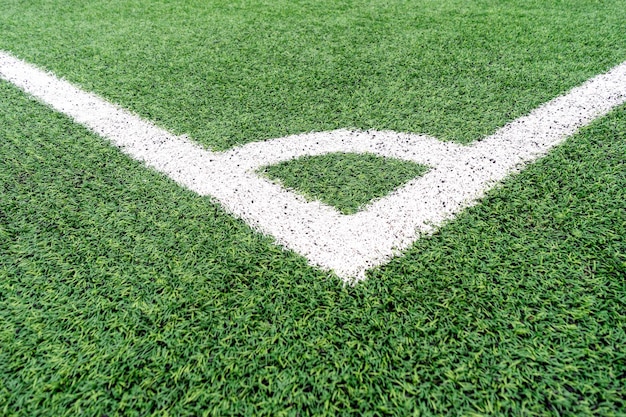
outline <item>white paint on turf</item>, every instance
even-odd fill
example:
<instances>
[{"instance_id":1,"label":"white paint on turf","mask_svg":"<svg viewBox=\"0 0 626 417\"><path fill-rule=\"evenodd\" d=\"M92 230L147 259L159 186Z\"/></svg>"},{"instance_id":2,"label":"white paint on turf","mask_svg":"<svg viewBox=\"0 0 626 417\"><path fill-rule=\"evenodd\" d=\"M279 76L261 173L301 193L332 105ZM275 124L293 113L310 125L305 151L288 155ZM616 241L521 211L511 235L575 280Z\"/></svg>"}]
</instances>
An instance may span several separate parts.
<instances>
[{"instance_id":1,"label":"white paint on turf","mask_svg":"<svg viewBox=\"0 0 626 417\"><path fill-rule=\"evenodd\" d=\"M110 141L128 155L165 174L180 184L202 195L211 196L231 212L262 232L274 236L278 243L303 255L314 265L332 270L346 281L363 279L367 269L384 263L416 240L421 234L430 233L461 210L475 203L486 191L511 172L540 157L581 127L626 101L626 62L543 105L529 114L508 124L489 137L468 146L445 142L423 135L389 132L356 132L344 130L296 135L263 142L250 143L224 152L211 152L186 138L173 135L136 115L18 59L0 50L0 76L58 111L63 113ZM421 163L431 167L426 174L409 182L385 197L374 201L354 215L342 215L335 209L320 202L308 202L302 197L256 174L258 168L306 155L319 155L334 152L372 153Z\"/></svg>"}]
</instances>

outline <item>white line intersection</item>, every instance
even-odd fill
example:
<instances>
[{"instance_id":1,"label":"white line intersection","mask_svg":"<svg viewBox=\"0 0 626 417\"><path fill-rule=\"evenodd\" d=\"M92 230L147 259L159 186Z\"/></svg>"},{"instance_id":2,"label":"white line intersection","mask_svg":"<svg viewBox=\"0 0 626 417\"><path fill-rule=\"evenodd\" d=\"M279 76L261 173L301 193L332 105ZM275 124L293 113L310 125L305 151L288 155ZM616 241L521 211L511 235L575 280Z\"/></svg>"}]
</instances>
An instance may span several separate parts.
<instances>
[{"instance_id":1,"label":"white line intersection","mask_svg":"<svg viewBox=\"0 0 626 417\"><path fill-rule=\"evenodd\" d=\"M338 131L302 134L261 142L250 143L224 152L212 152L184 137L178 137L91 93L86 92L7 53L0 51L0 76L58 111L67 115L109 141L128 155L165 174L178 183L204 196L211 196L229 211L263 233L274 236L278 243L305 256L311 264L333 271L348 282L365 278L366 270L384 263L411 245L421 235L430 233L461 210L475 203L487 190L524 164L539 158L579 129L626 101L626 62L541 106L529 114L508 124L489 137L467 146L442 141L423 135L389 132ZM334 208L317 201L311 201L258 175L255 171L262 167L306 155L318 155L335 152L368 153L416 162L431 167L426 174L409 182L385 197L372 202L355 215L343 215Z\"/></svg>"}]
</instances>

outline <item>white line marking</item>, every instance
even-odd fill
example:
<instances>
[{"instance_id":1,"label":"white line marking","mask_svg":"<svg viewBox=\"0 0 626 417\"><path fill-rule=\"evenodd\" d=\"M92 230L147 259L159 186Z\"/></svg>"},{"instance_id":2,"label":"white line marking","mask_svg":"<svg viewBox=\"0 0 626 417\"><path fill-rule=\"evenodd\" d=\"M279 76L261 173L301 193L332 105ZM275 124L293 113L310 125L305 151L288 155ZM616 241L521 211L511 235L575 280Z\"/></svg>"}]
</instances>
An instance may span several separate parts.
<instances>
[{"instance_id":1,"label":"white line marking","mask_svg":"<svg viewBox=\"0 0 626 417\"><path fill-rule=\"evenodd\" d=\"M523 164L539 158L580 128L626 101L626 62L543 105L529 114L508 124L489 137L468 146L439 141L429 136L389 132L353 132L344 130L296 135L263 142L255 142L220 153L209 151L183 137L178 137L95 95L84 91L0 50L0 76L58 111L63 113L110 141L128 155L165 174L180 184L202 195L212 196L229 211L264 233L274 236L278 243L303 255L314 265L332 270L346 281L363 279L367 269L384 263L414 242L421 234L430 233L461 210L475 203L487 190ZM343 215L333 208L319 202L311 202L257 175L254 171L261 167L305 155L318 155L333 152L366 152L413 161L430 166L430 171L383 198L376 200L355 215Z\"/></svg>"}]
</instances>

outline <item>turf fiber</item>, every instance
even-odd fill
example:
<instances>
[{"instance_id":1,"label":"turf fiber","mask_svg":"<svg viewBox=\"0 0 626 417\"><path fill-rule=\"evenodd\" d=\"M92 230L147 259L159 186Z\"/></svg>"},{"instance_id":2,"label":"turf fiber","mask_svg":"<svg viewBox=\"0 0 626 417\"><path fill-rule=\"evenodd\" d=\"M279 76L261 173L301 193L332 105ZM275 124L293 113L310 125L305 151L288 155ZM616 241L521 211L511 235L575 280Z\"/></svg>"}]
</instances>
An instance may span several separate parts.
<instances>
[{"instance_id":1,"label":"turf fiber","mask_svg":"<svg viewBox=\"0 0 626 417\"><path fill-rule=\"evenodd\" d=\"M466 143L494 132L499 127L573 87L623 61L626 54L624 1L570 0L497 1L427 0L224 1L116 0L98 3L80 1L38 0L31 1L5 0L0 18L0 47L70 80L179 134L186 134L211 148L223 150L237 144L305 132L348 128L408 131Z\"/></svg>"},{"instance_id":2,"label":"turf fiber","mask_svg":"<svg viewBox=\"0 0 626 417\"><path fill-rule=\"evenodd\" d=\"M308 156L280 163L262 168L259 172L287 188L292 189L302 194L309 200L319 200L336 208L343 214L354 214L374 199L382 197L413 179L419 177L428 171L428 167L414 162L382 157L372 154L332 153L319 156Z\"/></svg>"},{"instance_id":3,"label":"turf fiber","mask_svg":"<svg viewBox=\"0 0 626 417\"><path fill-rule=\"evenodd\" d=\"M276 245L224 211L209 198L199 197L130 159L78 125L33 100L5 82L0 82L0 416L294 415L625 415L626 407L626 107L617 108L493 191L433 235L419 240L403 255L370 272L366 281L350 287L330 273L308 266L305 259ZM345 127L404 130L468 143L626 58L623 29L626 13L623 1L335 2L216 2L124 1L103 3L9 0L0 14L0 46L179 133L184 133L214 149L290 133Z\"/></svg>"}]
</instances>

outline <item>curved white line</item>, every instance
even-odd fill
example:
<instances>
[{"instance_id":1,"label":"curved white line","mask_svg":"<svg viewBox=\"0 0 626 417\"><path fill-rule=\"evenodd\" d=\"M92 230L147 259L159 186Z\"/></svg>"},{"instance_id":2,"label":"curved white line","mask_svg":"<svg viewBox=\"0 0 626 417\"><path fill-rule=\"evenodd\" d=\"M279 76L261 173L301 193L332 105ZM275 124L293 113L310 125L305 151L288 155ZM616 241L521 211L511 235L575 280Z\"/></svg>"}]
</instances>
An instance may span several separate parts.
<instances>
[{"instance_id":1,"label":"curved white line","mask_svg":"<svg viewBox=\"0 0 626 417\"><path fill-rule=\"evenodd\" d=\"M490 136L469 146L439 141L429 136L390 132L355 132L344 130L296 135L263 142L251 143L220 153L205 149L186 138L173 135L138 116L16 58L0 50L0 76L58 111L63 113L110 141L128 155L165 174L180 184L202 195L212 196L228 210L262 232L274 236L278 243L303 255L314 265L334 271L346 281L364 279L366 269L382 264L414 242L420 234L429 233L464 208L475 203L492 186L523 164L539 158L578 129L626 101L626 62L543 105L529 114L508 124ZM311 202L258 176L254 171L260 167L306 155L318 155L332 152L366 152L418 162L430 166L430 171L383 198L374 201L357 214L347 216L320 202Z\"/></svg>"}]
</instances>

